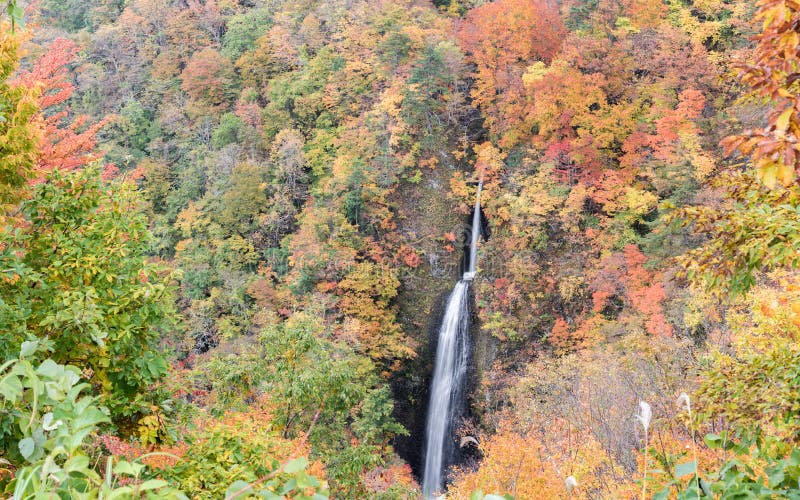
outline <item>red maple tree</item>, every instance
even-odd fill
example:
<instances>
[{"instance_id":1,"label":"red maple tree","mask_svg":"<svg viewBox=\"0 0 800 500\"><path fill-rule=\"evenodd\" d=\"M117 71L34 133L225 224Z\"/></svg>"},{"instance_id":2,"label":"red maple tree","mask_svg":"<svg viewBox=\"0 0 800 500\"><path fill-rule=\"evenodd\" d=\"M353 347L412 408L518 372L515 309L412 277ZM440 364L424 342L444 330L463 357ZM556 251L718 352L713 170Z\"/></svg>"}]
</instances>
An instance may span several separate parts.
<instances>
[{"instance_id":1,"label":"red maple tree","mask_svg":"<svg viewBox=\"0 0 800 500\"><path fill-rule=\"evenodd\" d=\"M37 119L43 132L43 139L39 147L37 170L40 179L48 172L54 169L72 170L86 165L100 158L96 150L98 131L108 122L108 117L92 124L87 115L71 116L67 102L75 91L75 87L69 77L69 65L74 62L80 49L76 42L63 38L57 38L34 63L31 69L20 74L18 78L19 83L26 86L38 88L40 93L38 100L40 113Z\"/></svg>"}]
</instances>

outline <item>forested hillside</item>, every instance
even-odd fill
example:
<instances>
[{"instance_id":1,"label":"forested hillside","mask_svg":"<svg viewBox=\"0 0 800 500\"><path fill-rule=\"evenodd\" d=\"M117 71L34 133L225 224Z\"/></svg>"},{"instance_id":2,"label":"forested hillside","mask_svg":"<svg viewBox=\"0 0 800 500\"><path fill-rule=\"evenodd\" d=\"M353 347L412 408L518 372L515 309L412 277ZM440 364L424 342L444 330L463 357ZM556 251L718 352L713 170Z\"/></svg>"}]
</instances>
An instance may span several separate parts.
<instances>
[{"instance_id":1,"label":"forested hillside","mask_svg":"<svg viewBox=\"0 0 800 500\"><path fill-rule=\"evenodd\" d=\"M428 499L422 492L428 408L440 329L450 291L462 274L469 283L468 370L455 398L445 446L443 496L454 499L647 498L800 498L800 183L800 2L789 0L0 0L0 464L2 498L279 498ZM468 271L472 234L479 238L475 276Z\"/></svg>"}]
</instances>

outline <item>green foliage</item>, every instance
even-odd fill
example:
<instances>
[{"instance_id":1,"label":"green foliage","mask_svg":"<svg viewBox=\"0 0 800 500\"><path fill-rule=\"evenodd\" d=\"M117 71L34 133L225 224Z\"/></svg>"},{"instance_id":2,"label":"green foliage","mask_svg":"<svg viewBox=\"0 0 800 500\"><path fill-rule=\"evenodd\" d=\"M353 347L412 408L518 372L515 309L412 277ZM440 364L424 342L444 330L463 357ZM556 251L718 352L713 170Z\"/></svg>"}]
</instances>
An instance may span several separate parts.
<instances>
[{"instance_id":1,"label":"green foliage","mask_svg":"<svg viewBox=\"0 0 800 500\"><path fill-rule=\"evenodd\" d=\"M29 360L39 348L38 342L24 342L19 358L8 361L0 368L0 446L4 455L19 465L14 478L6 485L6 492L20 500L54 498L149 498L177 499L185 497L162 480L140 481L144 470L144 465L119 460L115 465L109 457L104 478L93 469L85 450L88 437L97 430L98 425L109 421L106 410L96 405L97 398L82 394L90 385L80 382L82 372L74 366L60 365L48 358L36 365ZM121 481L129 484L120 487Z\"/></svg>"},{"instance_id":2,"label":"green foliage","mask_svg":"<svg viewBox=\"0 0 800 500\"><path fill-rule=\"evenodd\" d=\"M749 353L740 357L725 355L717 356L710 368L704 372L698 395L703 403L702 410L706 415L724 419L737 427L750 428L760 426L771 429L773 435L780 436L791 442L800 442L800 421L796 418L800 411L800 349L793 343L775 340L775 344L765 352Z\"/></svg>"},{"instance_id":3,"label":"green foliage","mask_svg":"<svg viewBox=\"0 0 800 500\"><path fill-rule=\"evenodd\" d=\"M41 10L44 17L58 27L72 32L92 27L91 16L94 2L89 2L81 0L44 0L41 6Z\"/></svg>"},{"instance_id":4,"label":"green foliage","mask_svg":"<svg viewBox=\"0 0 800 500\"><path fill-rule=\"evenodd\" d=\"M213 133L211 141L213 147L219 149L231 144L238 143L244 125L241 119L232 113L225 113L220 119L220 123Z\"/></svg>"},{"instance_id":5,"label":"green foliage","mask_svg":"<svg viewBox=\"0 0 800 500\"><path fill-rule=\"evenodd\" d=\"M732 456L718 470L706 477L694 478L695 466L694 462L679 464L675 469L674 475L675 479L669 484L678 491L677 499L684 500L707 496L712 498L729 499L743 498L765 500L777 498L800 499L800 448L787 448L785 444L757 433L745 433L741 440L724 433L706 435L705 442L710 448L716 450L724 450ZM664 489L652 497L658 500L670 498L670 489Z\"/></svg>"},{"instance_id":6,"label":"green foliage","mask_svg":"<svg viewBox=\"0 0 800 500\"><path fill-rule=\"evenodd\" d=\"M230 17L227 21L225 34L223 35L221 54L226 57L234 61L240 57L244 52L253 49L256 40L266 33L270 29L272 14L270 10L266 8L257 8Z\"/></svg>"},{"instance_id":7,"label":"green foliage","mask_svg":"<svg viewBox=\"0 0 800 500\"><path fill-rule=\"evenodd\" d=\"M440 141L446 126L452 126L451 120L456 117L447 116L448 108L457 97L452 92L457 89L461 60L463 56L457 46L447 42L442 42L435 46L427 46L414 64L414 68L404 92L402 116L417 136L421 137L421 148L432 150Z\"/></svg>"},{"instance_id":8,"label":"green foliage","mask_svg":"<svg viewBox=\"0 0 800 500\"><path fill-rule=\"evenodd\" d=\"M219 200L220 206L215 218L222 227L226 234L238 233L242 235L247 235L258 221L257 217L269 205L266 190L264 169L254 164L240 164L235 166L231 175L229 187Z\"/></svg>"},{"instance_id":9,"label":"green foliage","mask_svg":"<svg viewBox=\"0 0 800 500\"><path fill-rule=\"evenodd\" d=\"M15 29L17 25L24 29L25 25L24 20L24 8L19 4L17 0L6 0L5 12L8 16L11 22L12 33Z\"/></svg>"},{"instance_id":10,"label":"green foliage","mask_svg":"<svg viewBox=\"0 0 800 500\"><path fill-rule=\"evenodd\" d=\"M269 326L260 336L264 359L268 362L270 369L265 375L264 383L269 392L284 403L277 417L285 426L300 429L310 424L316 412L320 412L318 419L321 424L339 422L350 417L350 413L369 393L369 386L377 381L369 375L371 366L362 359L348 354L346 350L321 337L320 324L307 314L297 314L290 321ZM321 438L325 433L317 433Z\"/></svg>"},{"instance_id":11,"label":"green foliage","mask_svg":"<svg viewBox=\"0 0 800 500\"><path fill-rule=\"evenodd\" d=\"M40 339L56 362L79 365L86 370L115 419L131 417L151 406L138 398L166 373L166 363L157 345L164 329L174 327L175 313L169 283L172 277L163 267L147 262L145 255L151 239L144 216L139 210L139 200L131 186L123 184L104 185L95 167L73 173L52 172L45 183L37 185L32 197L21 206L27 224L16 228L5 227L0 234L0 270L0 321L4 326L4 334L0 341L0 352L8 359L23 341Z\"/></svg>"},{"instance_id":12,"label":"green foliage","mask_svg":"<svg viewBox=\"0 0 800 500\"><path fill-rule=\"evenodd\" d=\"M296 124L296 128L306 133L316 128L327 128L329 119L325 98L327 97L326 87L333 73L343 68L347 61L330 48L326 47L309 60L305 69L301 73L288 72L273 78L266 93L269 101L265 111L265 125L276 129L267 129L267 136L272 137L291 123ZM285 117L289 119L269 120L270 117Z\"/></svg>"},{"instance_id":13,"label":"green foliage","mask_svg":"<svg viewBox=\"0 0 800 500\"><path fill-rule=\"evenodd\" d=\"M674 212L669 216L672 222L691 227L698 234L704 237L699 246L681 257L687 279L700 283L711 290L722 291L727 290L734 294L744 294L755 284L759 273L784 267L793 268L800 266L800 255L795 251L800 242L800 225L798 215L800 211L800 189L795 185L786 188L766 189L752 172L734 172L721 175L714 185L723 192L725 198L720 205L687 206Z\"/></svg>"},{"instance_id":14,"label":"green foliage","mask_svg":"<svg viewBox=\"0 0 800 500\"><path fill-rule=\"evenodd\" d=\"M330 341L318 319L308 313L296 313L284 323L270 324L261 335L259 346L244 347L236 354L218 356L197 374L199 384L212 387L216 403L213 410L220 416L230 409L245 410L250 402L261 393L271 402L271 420L275 430L290 438L300 437L307 433L313 455L319 457L325 465L334 490L345 497L357 497L363 494L361 475L381 462L381 451L395 435L406 435L407 431L392 418L393 404L389 390L375 374L374 366L363 357L357 356L347 347ZM359 445L349 445L349 440L357 440ZM347 429L351 422L352 432Z\"/></svg>"},{"instance_id":15,"label":"green foliage","mask_svg":"<svg viewBox=\"0 0 800 500\"><path fill-rule=\"evenodd\" d=\"M353 423L352 429L361 441L368 443L382 442L387 445L389 440L393 435L408 435L408 431L395 421L392 414L394 406L388 386L383 386L369 392L361 404L360 413Z\"/></svg>"},{"instance_id":16,"label":"green foliage","mask_svg":"<svg viewBox=\"0 0 800 500\"><path fill-rule=\"evenodd\" d=\"M381 41L377 48L380 55L381 60L392 68L394 68L407 59L409 53L413 47L412 41L408 36L403 33L396 32L392 32Z\"/></svg>"},{"instance_id":17,"label":"green foliage","mask_svg":"<svg viewBox=\"0 0 800 500\"><path fill-rule=\"evenodd\" d=\"M87 388L88 384L79 384L81 373L77 367L59 365L49 358L35 366L29 359L34 358L40 342L30 341L22 345L20 360L12 359L4 364L0 373L0 393L3 397L1 434L0 441L4 454L18 462L35 463L58 447L64 447L70 452L78 450L86 437L100 422L108 422L108 417L93 405L95 398L80 396L80 392Z\"/></svg>"},{"instance_id":18,"label":"green foliage","mask_svg":"<svg viewBox=\"0 0 800 500\"><path fill-rule=\"evenodd\" d=\"M327 484L308 471L309 462L305 457L285 458L298 451L296 444L282 438L271 426L268 415L257 412L231 414L218 421L204 422L201 428L192 432L187 438L191 451L173 466L164 469L159 473L162 477L176 484L193 498L204 499L229 498L264 498L269 499L290 498L301 500L321 500L327 498Z\"/></svg>"},{"instance_id":19,"label":"green foliage","mask_svg":"<svg viewBox=\"0 0 800 500\"><path fill-rule=\"evenodd\" d=\"M598 6L599 0L585 0L587 1L577 2L571 6L565 24L570 30L577 31L586 31L590 26L590 18L592 14Z\"/></svg>"},{"instance_id":20,"label":"green foliage","mask_svg":"<svg viewBox=\"0 0 800 500\"><path fill-rule=\"evenodd\" d=\"M162 163L145 160L138 165L143 170L144 178L142 185L142 190L153 211L157 213L164 213L168 209L173 185L175 181L173 174L166 164Z\"/></svg>"},{"instance_id":21,"label":"green foliage","mask_svg":"<svg viewBox=\"0 0 800 500\"><path fill-rule=\"evenodd\" d=\"M365 176L363 171L364 167L363 162L358 160L353 163L352 171L347 180L346 191L343 202L343 208L345 217L350 224L357 226L361 223L364 209L364 203L363 184L365 180Z\"/></svg>"},{"instance_id":22,"label":"green foliage","mask_svg":"<svg viewBox=\"0 0 800 500\"><path fill-rule=\"evenodd\" d=\"M134 158L139 159L145 155L150 141L162 134L157 123L153 120L152 111L148 110L138 101L134 99L129 99L121 109L114 122L115 127L119 129L119 136L122 142L121 146L132 153ZM123 164L131 159L121 158L119 163Z\"/></svg>"},{"instance_id":23,"label":"green foliage","mask_svg":"<svg viewBox=\"0 0 800 500\"><path fill-rule=\"evenodd\" d=\"M309 313L299 313L285 323L268 327L261 335L262 355L267 367L261 386L279 406L275 416L290 435L296 435L313 426L309 441L325 462L334 486L343 496L353 496L359 489L361 473L378 463L380 448L394 435L407 433L391 416L393 405L387 388L380 383L374 373L374 367L363 358L355 356L345 348L324 339L320 324ZM354 448L345 445L348 440L347 423L354 420L353 429L362 444Z\"/></svg>"},{"instance_id":24,"label":"green foliage","mask_svg":"<svg viewBox=\"0 0 800 500\"><path fill-rule=\"evenodd\" d=\"M722 498L756 498L760 499L777 498L800 499L800 449L794 448L785 453L785 448L774 442L770 443L768 439L756 438L752 444L746 440L738 443L729 442L718 436L711 435L706 437L706 443L712 448L726 447L740 453L742 449L749 451L749 457L733 458L724 465L715 477L709 481L710 487L706 488L713 494L721 494ZM750 460L755 462L751 465L745 463Z\"/></svg>"}]
</instances>

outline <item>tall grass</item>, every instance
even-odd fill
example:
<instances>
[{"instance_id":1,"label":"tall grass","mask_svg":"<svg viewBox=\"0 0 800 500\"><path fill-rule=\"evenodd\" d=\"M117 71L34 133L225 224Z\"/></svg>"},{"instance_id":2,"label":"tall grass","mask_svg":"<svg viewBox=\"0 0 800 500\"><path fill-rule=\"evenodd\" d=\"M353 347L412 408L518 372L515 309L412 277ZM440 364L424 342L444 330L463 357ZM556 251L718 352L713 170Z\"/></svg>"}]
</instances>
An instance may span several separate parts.
<instances>
[{"instance_id":1,"label":"tall grass","mask_svg":"<svg viewBox=\"0 0 800 500\"><path fill-rule=\"evenodd\" d=\"M691 403L690 398L686 392L680 394L677 402L679 407L687 411L689 421L688 426L691 437L692 443L693 458L695 466L695 470L694 487L696 491L698 500L700 496L699 465L697 447L695 439L695 435L694 424L692 416Z\"/></svg>"}]
</instances>

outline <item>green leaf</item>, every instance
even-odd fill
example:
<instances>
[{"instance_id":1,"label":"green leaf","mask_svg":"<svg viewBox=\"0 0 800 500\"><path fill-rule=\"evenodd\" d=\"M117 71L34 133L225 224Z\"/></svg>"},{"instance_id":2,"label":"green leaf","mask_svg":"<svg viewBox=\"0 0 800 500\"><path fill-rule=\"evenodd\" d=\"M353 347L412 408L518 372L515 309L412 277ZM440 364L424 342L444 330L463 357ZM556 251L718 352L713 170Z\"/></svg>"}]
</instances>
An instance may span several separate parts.
<instances>
[{"instance_id":1,"label":"green leaf","mask_svg":"<svg viewBox=\"0 0 800 500\"><path fill-rule=\"evenodd\" d=\"M39 340L33 341L26 341L22 342L20 350L20 358L24 358L35 353L39 346Z\"/></svg>"},{"instance_id":2,"label":"green leaf","mask_svg":"<svg viewBox=\"0 0 800 500\"><path fill-rule=\"evenodd\" d=\"M297 485L300 490L311 487L317 487L320 483L317 479L303 471L301 471L296 474Z\"/></svg>"},{"instance_id":3,"label":"green leaf","mask_svg":"<svg viewBox=\"0 0 800 500\"><path fill-rule=\"evenodd\" d=\"M18 377L13 372L0 379L0 393L7 401L14 402L22 395L23 387Z\"/></svg>"},{"instance_id":4,"label":"green leaf","mask_svg":"<svg viewBox=\"0 0 800 500\"><path fill-rule=\"evenodd\" d=\"M476 490L475 492L474 490L470 496L470 500L482 500L484 496L484 494L482 490Z\"/></svg>"},{"instance_id":5,"label":"green leaf","mask_svg":"<svg viewBox=\"0 0 800 500\"><path fill-rule=\"evenodd\" d=\"M36 373L42 376L54 379L58 377L62 372L63 368L59 366L56 362L48 358L37 368Z\"/></svg>"},{"instance_id":6,"label":"green leaf","mask_svg":"<svg viewBox=\"0 0 800 500\"><path fill-rule=\"evenodd\" d=\"M292 478L285 484L281 490L281 494L284 495L293 491L298 488L297 487L297 482L295 478Z\"/></svg>"},{"instance_id":7,"label":"green leaf","mask_svg":"<svg viewBox=\"0 0 800 500\"><path fill-rule=\"evenodd\" d=\"M124 460L120 460L114 467L114 474L122 474L135 477L138 477L138 475L144 467L142 465L129 462Z\"/></svg>"},{"instance_id":8,"label":"green leaf","mask_svg":"<svg viewBox=\"0 0 800 500\"><path fill-rule=\"evenodd\" d=\"M122 499L126 499L131 498L133 491L132 487L126 486L122 486L124 487L117 488L110 492L106 498L109 500L118 499L116 498Z\"/></svg>"},{"instance_id":9,"label":"green leaf","mask_svg":"<svg viewBox=\"0 0 800 500\"><path fill-rule=\"evenodd\" d=\"M301 457L288 462L284 467L284 471L289 474L293 474L305 469L308 465L308 461L305 457Z\"/></svg>"},{"instance_id":10,"label":"green leaf","mask_svg":"<svg viewBox=\"0 0 800 500\"><path fill-rule=\"evenodd\" d=\"M35 447L35 442L32 437L27 437L18 442L18 447L21 454L26 460L33 455Z\"/></svg>"},{"instance_id":11,"label":"green leaf","mask_svg":"<svg viewBox=\"0 0 800 500\"><path fill-rule=\"evenodd\" d=\"M670 490L667 488L665 489L660 491L652 495L652 500L664 500L668 499Z\"/></svg>"},{"instance_id":12,"label":"green leaf","mask_svg":"<svg viewBox=\"0 0 800 500\"><path fill-rule=\"evenodd\" d=\"M707 446L712 449L718 449L722 447L725 441L725 437L717 434L710 433L704 436L704 440Z\"/></svg>"},{"instance_id":13,"label":"green leaf","mask_svg":"<svg viewBox=\"0 0 800 500\"><path fill-rule=\"evenodd\" d=\"M80 470L88 468L90 463L88 457L84 455L78 455L72 457L66 461L63 467L66 472L80 471Z\"/></svg>"},{"instance_id":14,"label":"green leaf","mask_svg":"<svg viewBox=\"0 0 800 500\"><path fill-rule=\"evenodd\" d=\"M152 479L144 482L139 486L139 490L143 491L157 489L166 487L169 483L166 481L159 479Z\"/></svg>"},{"instance_id":15,"label":"green leaf","mask_svg":"<svg viewBox=\"0 0 800 500\"><path fill-rule=\"evenodd\" d=\"M793 450L788 461L788 465L793 466L800 466L800 447L794 449Z\"/></svg>"},{"instance_id":16,"label":"green leaf","mask_svg":"<svg viewBox=\"0 0 800 500\"><path fill-rule=\"evenodd\" d=\"M242 480L238 480L233 483L226 489L225 498L231 498L237 493L246 488L250 486L250 484Z\"/></svg>"},{"instance_id":17,"label":"green leaf","mask_svg":"<svg viewBox=\"0 0 800 500\"><path fill-rule=\"evenodd\" d=\"M100 423L109 422L109 419L102 411L95 407L89 407L75 418L72 424L72 428L75 430L86 428L90 428Z\"/></svg>"},{"instance_id":18,"label":"green leaf","mask_svg":"<svg viewBox=\"0 0 800 500\"><path fill-rule=\"evenodd\" d=\"M24 13L24 9L18 5L17 5L15 1L11 1L8 6L8 13L12 21L12 30L17 24L21 29L25 29Z\"/></svg>"},{"instance_id":19,"label":"green leaf","mask_svg":"<svg viewBox=\"0 0 800 500\"><path fill-rule=\"evenodd\" d=\"M675 468L675 476L679 478L691 474L695 474L697 469L696 462L694 461L678 464Z\"/></svg>"},{"instance_id":20,"label":"green leaf","mask_svg":"<svg viewBox=\"0 0 800 500\"><path fill-rule=\"evenodd\" d=\"M770 487L776 487L780 485L784 481L785 477L784 470L779 468L769 473L768 477L769 479L769 483Z\"/></svg>"}]
</instances>

